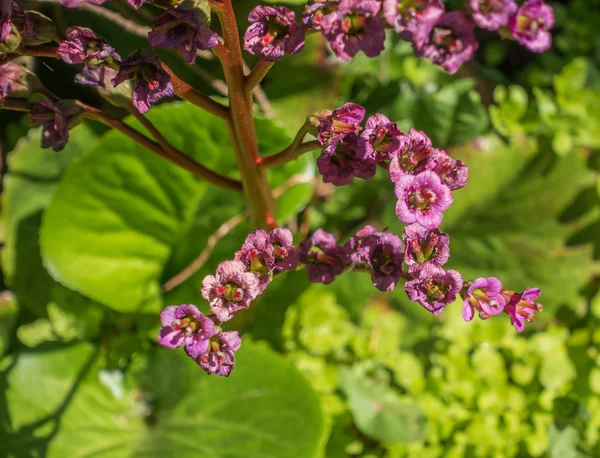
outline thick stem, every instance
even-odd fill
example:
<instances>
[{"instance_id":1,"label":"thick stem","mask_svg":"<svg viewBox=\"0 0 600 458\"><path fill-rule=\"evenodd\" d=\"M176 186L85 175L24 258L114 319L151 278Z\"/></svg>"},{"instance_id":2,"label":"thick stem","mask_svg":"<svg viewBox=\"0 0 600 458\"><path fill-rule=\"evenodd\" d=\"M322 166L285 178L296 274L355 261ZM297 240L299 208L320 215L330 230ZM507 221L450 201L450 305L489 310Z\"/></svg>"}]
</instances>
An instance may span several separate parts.
<instances>
[{"instance_id":1,"label":"thick stem","mask_svg":"<svg viewBox=\"0 0 600 458\"><path fill-rule=\"evenodd\" d=\"M214 115L226 120L229 120L229 111L227 107L211 99L207 96L201 93L180 79L168 66L163 63L162 66L170 75L175 94L181 98L197 106Z\"/></svg>"},{"instance_id":2,"label":"thick stem","mask_svg":"<svg viewBox=\"0 0 600 458\"><path fill-rule=\"evenodd\" d=\"M246 91L246 96L249 102L251 102L254 90L260 83L274 64L274 62L259 60L255 66L252 70L246 77L245 89Z\"/></svg>"},{"instance_id":3,"label":"thick stem","mask_svg":"<svg viewBox=\"0 0 600 458\"><path fill-rule=\"evenodd\" d=\"M254 225L258 227L271 228L276 226L275 213L275 203L267 180L265 171L256 167L259 159L258 146L251 104L246 97L246 80L243 70L243 63L235 13L230 0L224 0L218 1L212 0L211 5L220 20L224 38L224 43L216 46L213 50L222 63L229 90L230 112L232 123L232 139L245 193L249 201Z\"/></svg>"}]
</instances>

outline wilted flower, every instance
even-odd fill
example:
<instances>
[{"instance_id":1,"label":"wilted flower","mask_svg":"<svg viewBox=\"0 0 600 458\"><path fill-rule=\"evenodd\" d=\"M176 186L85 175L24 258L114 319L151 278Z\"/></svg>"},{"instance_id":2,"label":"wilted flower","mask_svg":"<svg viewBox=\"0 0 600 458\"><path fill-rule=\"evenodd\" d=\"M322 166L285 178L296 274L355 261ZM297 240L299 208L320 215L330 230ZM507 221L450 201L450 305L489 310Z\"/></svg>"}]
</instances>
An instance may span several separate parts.
<instances>
[{"instance_id":1,"label":"wilted flower","mask_svg":"<svg viewBox=\"0 0 600 458\"><path fill-rule=\"evenodd\" d=\"M244 41L244 49L255 55L260 56L263 60L272 61L280 60L284 54L296 54L304 48L305 33L303 28L296 21L294 12L287 8L281 7L257 6L250 13L248 18L250 25L245 34Z\"/></svg>"},{"instance_id":2,"label":"wilted flower","mask_svg":"<svg viewBox=\"0 0 600 458\"><path fill-rule=\"evenodd\" d=\"M474 34L474 27L466 14L461 11L454 11L440 16L436 24L420 23L416 31L413 35L413 44L416 53L420 56L428 58L435 64L439 65L450 74L454 74L463 63L470 60L478 47Z\"/></svg>"},{"instance_id":3,"label":"wilted flower","mask_svg":"<svg viewBox=\"0 0 600 458\"><path fill-rule=\"evenodd\" d=\"M101 64L110 57L120 61L119 55L114 52L114 48L109 45L101 36L95 34L91 29L83 27L70 27L66 33L66 39L59 44L58 53L61 59L69 64L77 64L84 63L89 66L95 66Z\"/></svg>"},{"instance_id":4,"label":"wilted flower","mask_svg":"<svg viewBox=\"0 0 600 458\"><path fill-rule=\"evenodd\" d=\"M177 306L168 306L161 312L160 316L162 327L158 336L158 340L161 345L167 348L177 348L183 345L187 354L193 358L205 353L209 350L209 339L217 333L213 321L201 313L196 306L189 304Z\"/></svg>"},{"instance_id":5,"label":"wilted flower","mask_svg":"<svg viewBox=\"0 0 600 458\"><path fill-rule=\"evenodd\" d=\"M517 9L517 5L514 0L468 0L469 11L476 25L484 29L491 30L496 30L503 26L507 25L511 17Z\"/></svg>"},{"instance_id":6,"label":"wilted flower","mask_svg":"<svg viewBox=\"0 0 600 458\"><path fill-rule=\"evenodd\" d=\"M418 277L410 281L405 284L405 290L408 296L411 300L419 303L425 308L436 315L440 313L444 307L453 302L463 286L463 282L462 278L458 272L453 270L444 271L441 267L431 264L429 264L418 272Z\"/></svg>"},{"instance_id":7,"label":"wilted flower","mask_svg":"<svg viewBox=\"0 0 600 458\"><path fill-rule=\"evenodd\" d=\"M134 105L142 114L149 110L150 104L164 97L173 95L173 88L171 83L169 74L161 67L158 57L148 50L139 50L132 53L128 58L123 61L117 74L113 80L113 84L115 87L127 80L132 80L133 85L133 90L132 97Z\"/></svg>"},{"instance_id":8,"label":"wilted flower","mask_svg":"<svg viewBox=\"0 0 600 458\"><path fill-rule=\"evenodd\" d=\"M36 75L25 68L25 67L14 62L8 62L0 66L0 100L10 97L27 97L33 92L41 86Z\"/></svg>"},{"instance_id":9,"label":"wilted flower","mask_svg":"<svg viewBox=\"0 0 600 458\"><path fill-rule=\"evenodd\" d=\"M512 324L518 332L523 332L525 321L532 322L534 319L534 312L540 312L544 309L541 304L534 302L541 294L541 290L538 288L528 288L522 293L517 293L505 291L502 291L502 294L508 303L503 311L509 315Z\"/></svg>"},{"instance_id":10,"label":"wilted flower","mask_svg":"<svg viewBox=\"0 0 600 458\"><path fill-rule=\"evenodd\" d=\"M554 13L552 7L546 4L541 0L528 0L519 7L515 15L511 17L509 24L510 31L515 39L521 44L531 51L539 53L546 51L550 48L552 41L552 37L549 31L554 26Z\"/></svg>"},{"instance_id":11,"label":"wilted flower","mask_svg":"<svg viewBox=\"0 0 600 458\"><path fill-rule=\"evenodd\" d=\"M15 23L19 23L22 45L35 46L56 40L57 35L55 25L51 19L36 11L24 11L24 13L17 18L14 18Z\"/></svg>"},{"instance_id":12,"label":"wilted flower","mask_svg":"<svg viewBox=\"0 0 600 458\"><path fill-rule=\"evenodd\" d=\"M233 369L235 362L234 352L240 348L241 344L241 340L237 331L224 332L220 331L217 334L210 338L208 351L193 359L209 374L214 374L227 377Z\"/></svg>"},{"instance_id":13,"label":"wilted flower","mask_svg":"<svg viewBox=\"0 0 600 458\"><path fill-rule=\"evenodd\" d=\"M195 7L193 2L185 1L169 9L154 21L152 29L148 34L149 41L152 46L162 48L176 47L187 63L194 63L198 49L206 50L218 45L218 35L208 28L210 20L210 8L207 12L201 8Z\"/></svg>"},{"instance_id":14,"label":"wilted flower","mask_svg":"<svg viewBox=\"0 0 600 458\"><path fill-rule=\"evenodd\" d=\"M376 172L376 165L372 162L367 161L358 155L357 150L357 144L358 136L354 134L345 136L341 141L337 139L330 142L323 150L321 154L317 159L317 165L319 172L322 176L325 183L331 183L337 186L342 186L351 183L355 177L364 179L368 179L374 176Z\"/></svg>"},{"instance_id":15,"label":"wilted flower","mask_svg":"<svg viewBox=\"0 0 600 458\"><path fill-rule=\"evenodd\" d=\"M395 234L386 232L381 234L374 234L367 237L362 241L361 245L365 253L366 260L371 269L371 277L374 284L380 291L389 292L394 290L402 272L403 253L401 239Z\"/></svg>"},{"instance_id":16,"label":"wilted flower","mask_svg":"<svg viewBox=\"0 0 600 458\"><path fill-rule=\"evenodd\" d=\"M324 35L328 40L332 50L341 60L349 60L361 50L369 57L376 57L384 50L385 32L379 14L381 3L377 0L342 0L336 11L326 15L320 21L321 29Z\"/></svg>"},{"instance_id":17,"label":"wilted flower","mask_svg":"<svg viewBox=\"0 0 600 458\"><path fill-rule=\"evenodd\" d=\"M68 141L69 135L68 131L79 123L82 118L83 111L73 100L64 100L55 104L47 100L43 99L35 103L31 109L29 116L33 125L43 125L41 144L42 148L51 148L57 151L63 150Z\"/></svg>"},{"instance_id":18,"label":"wilted flower","mask_svg":"<svg viewBox=\"0 0 600 458\"><path fill-rule=\"evenodd\" d=\"M504 297L500 294L502 290L502 284L500 280L494 277L488 278L478 278L468 287L467 294L463 305L462 312L463 318L467 321L471 321L477 309L480 319L486 319L490 316L496 315L502 312L506 304Z\"/></svg>"},{"instance_id":19,"label":"wilted flower","mask_svg":"<svg viewBox=\"0 0 600 458\"><path fill-rule=\"evenodd\" d=\"M409 268L409 272L414 275L419 270L425 266L431 264L442 266L448 261L450 254L448 234L441 232L437 229L427 229L418 223L414 223L404 227L403 239L405 246L405 252L404 261Z\"/></svg>"},{"instance_id":20,"label":"wilted flower","mask_svg":"<svg viewBox=\"0 0 600 458\"><path fill-rule=\"evenodd\" d=\"M336 276L342 273L345 267L344 260L344 251L337 243L335 237L331 234L319 228L311 237L301 243L300 250L300 261L306 264L307 275L310 281L327 284L332 283Z\"/></svg>"},{"instance_id":21,"label":"wilted flower","mask_svg":"<svg viewBox=\"0 0 600 458\"><path fill-rule=\"evenodd\" d=\"M404 175L395 183L395 192L398 199L396 207L396 213L399 219L406 223L412 223L416 222L430 229L437 228L440 224L443 217L442 212L448 208L453 201L452 195L450 189L443 183L438 175L431 171L425 171L415 176L411 175Z\"/></svg>"},{"instance_id":22,"label":"wilted flower","mask_svg":"<svg viewBox=\"0 0 600 458\"><path fill-rule=\"evenodd\" d=\"M275 261L274 268L276 272L296 270L299 256L299 249L293 246L293 236L290 230L283 228L276 228L270 232L270 241L273 247L273 253Z\"/></svg>"},{"instance_id":23,"label":"wilted flower","mask_svg":"<svg viewBox=\"0 0 600 458\"><path fill-rule=\"evenodd\" d=\"M244 263L237 261L222 261L217 268L215 276L211 275L206 276L202 283L202 294L204 298L210 302L211 310L221 322L230 320L239 310L248 308L250 304L261 292L258 276L254 273L248 272Z\"/></svg>"}]
</instances>

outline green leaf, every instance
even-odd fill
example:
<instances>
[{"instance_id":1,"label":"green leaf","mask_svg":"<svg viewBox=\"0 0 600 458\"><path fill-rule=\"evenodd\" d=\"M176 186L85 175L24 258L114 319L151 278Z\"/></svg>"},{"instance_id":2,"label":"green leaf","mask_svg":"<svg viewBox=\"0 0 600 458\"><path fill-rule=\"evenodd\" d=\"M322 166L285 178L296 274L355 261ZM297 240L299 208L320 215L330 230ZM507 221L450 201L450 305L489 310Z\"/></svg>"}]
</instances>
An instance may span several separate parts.
<instances>
[{"instance_id":1,"label":"green leaf","mask_svg":"<svg viewBox=\"0 0 600 458\"><path fill-rule=\"evenodd\" d=\"M118 311L125 312L133 311L142 306L157 307L161 279L166 280L189 264L203 249L209 236L231 216L241 213L245 204L242 196L215 188L197 179L187 172L152 154L113 130L101 138L95 147L69 170L62 181L44 219L41 241L45 262L53 276L66 286ZM205 165L218 170L233 173L235 165L234 155L224 123L196 107L186 104L172 104L153 109L149 115L150 119L173 144ZM261 152L266 155L279 151L289 143L289 136L270 120L256 120ZM304 183L301 193L297 187L290 188L282 197L285 203L278 216L285 220L304 207L310 196ZM270 173L271 186L281 186L291 175L308 172L310 158L307 157ZM230 258L244 239L240 231L214 254L227 254L219 260ZM195 295L185 302L198 297L198 276L189 280L194 282Z\"/></svg>"},{"instance_id":2,"label":"green leaf","mask_svg":"<svg viewBox=\"0 0 600 458\"><path fill-rule=\"evenodd\" d=\"M0 293L0 358L3 356L10 344L10 338L12 334L12 331L16 321L18 311L18 307L15 296L9 292Z\"/></svg>"},{"instance_id":3,"label":"green leaf","mask_svg":"<svg viewBox=\"0 0 600 458\"><path fill-rule=\"evenodd\" d=\"M70 133L71 138L65 149L59 153L48 149L42 149L40 145L41 129L31 130L28 136L20 141L13 152L8 155L8 172L5 179L5 187L3 195L3 214L6 242L2 257L2 266L9 285L18 298L20 305L29 309L39 316L44 315L53 281L43 266L38 243L38 233L41 223L42 214L49 204L58 182L72 160L81 155L94 143L96 137L85 122L74 129Z\"/></svg>"},{"instance_id":4,"label":"green leaf","mask_svg":"<svg viewBox=\"0 0 600 458\"><path fill-rule=\"evenodd\" d=\"M420 408L416 405L402 400L383 380L379 380L375 377L366 375L361 368L356 366L351 369L347 368L340 369L340 387L348 398L350 407L357 427L365 434L384 443L397 444L413 442L423 437L425 433L425 420Z\"/></svg>"},{"instance_id":5,"label":"green leaf","mask_svg":"<svg viewBox=\"0 0 600 458\"><path fill-rule=\"evenodd\" d=\"M147 367L133 370L131 374L100 369L97 351L87 344L18 354L9 363L0 377L1 384L6 387L7 404L0 405L0 414L6 421L0 433L0 441L9 456L44 456L48 458L80 457L85 458L148 458L174 456L185 458L220 458L240 456L251 458L278 458L285 457L311 458L319 456L324 445L325 426L317 395L304 378L294 367L271 352L245 343L237 355L236 367L229 378L208 376L181 351L160 350L154 353Z\"/></svg>"}]
</instances>

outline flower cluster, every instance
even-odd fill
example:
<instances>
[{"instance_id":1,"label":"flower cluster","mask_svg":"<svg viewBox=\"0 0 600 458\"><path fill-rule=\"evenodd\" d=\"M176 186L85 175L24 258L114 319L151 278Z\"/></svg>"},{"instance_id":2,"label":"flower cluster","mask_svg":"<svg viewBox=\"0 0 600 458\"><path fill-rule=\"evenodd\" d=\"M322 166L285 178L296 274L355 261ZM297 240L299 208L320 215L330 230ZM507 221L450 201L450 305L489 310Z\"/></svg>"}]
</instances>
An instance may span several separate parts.
<instances>
[{"instance_id":1,"label":"flower cluster","mask_svg":"<svg viewBox=\"0 0 600 458\"><path fill-rule=\"evenodd\" d=\"M252 302L262 294L275 275L282 272L296 269L300 252L293 244L292 232L284 228L277 228L269 233L262 230L258 230L248 235L240 250L235 253L234 259L221 262L217 268L215 274L206 276L202 283L202 296L208 301L212 314L207 317L192 305L169 306L161 314L162 327L157 338L162 345L170 349L184 346L185 352L210 374L228 376L232 369L235 361L234 352L240 348L241 340L236 331L223 332L221 325L230 320L241 310L249 308Z\"/></svg>"},{"instance_id":2,"label":"flower cluster","mask_svg":"<svg viewBox=\"0 0 600 458\"><path fill-rule=\"evenodd\" d=\"M447 11L442 0L311 0L306 4L302 17L301 24L296 21L294 12L284 7L257 6L249 15L250 26L245 34L245 47L249 52L269 61L281 59L285 53L294 54L300 51L304 45L304 32L320 32L327 40L333 52L342 60L350 60L360 51L371 57L377 56L385 49L385 28L391 28L404 40L410 41L416 54L429 59L450 73L455 73L463 63L470 60L478 48L475 32L475 26L488 30L497 30L505 37L511 37L533 52L542 52L548 49L551 43L550 31L554 22L553 9L541 0L528 0L519 7L514 0L467 0L466 10Z\"/></svg>"},{"instance_id":3,"label":"flower cluster","mask_svg":"<svg viewBox=\"0 0 600 458\"><path fill-rule=\"evenodd\" d=\"M36 11L25 10L13 0L0 0L0 55L13 52L23 46L35 46L52 41L56 38L56 30L52 21L47 17Z\"/></svg>"}]
</instances>

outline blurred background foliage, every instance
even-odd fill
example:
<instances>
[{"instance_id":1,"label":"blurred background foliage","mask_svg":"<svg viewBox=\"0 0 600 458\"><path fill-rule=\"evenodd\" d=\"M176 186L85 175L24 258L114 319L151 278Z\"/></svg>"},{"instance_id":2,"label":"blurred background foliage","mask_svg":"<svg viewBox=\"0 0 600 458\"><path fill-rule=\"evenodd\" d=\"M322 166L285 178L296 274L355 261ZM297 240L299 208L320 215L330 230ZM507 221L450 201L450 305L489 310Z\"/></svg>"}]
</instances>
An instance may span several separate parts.
<instances>
[{"instance_id":1,"label":"blurred background foliage","mask_svg":"<svg viewBox=\"0 0 600 458\"><path fill-rule=\"evenodd\" d=\"M1 233L3 239L0 308L0 414L0 456L25 457L213 456L218 457L528 457L579 458L600 456L600 276L600 34L600 4L573 0L553 3L557 19L554 48L539 57L483 31L476 59L453 77L413 55L409 45L391 38L381 58L338 63L318 36L310 36L304 52L277 63L262 84L267 98L256 102L261 151L270 155L286 145L309 113L353 101L397 121L404 131L416 127L469 166L470 180L445 216L443 229L451 235L451 266L468 278L496 275L511 289L541 286L545 309L520 335L502 318L464 323L457 302L436 318L406 298L401 288L391 294L378 293L366 275L350 271L328 286L310 284L302 271L276 279L253 309L237 316L233 326L245 333L236 368L229 380L205 376L187 357L156 347L157 313L166 304L195 303L206 309L199 290L200 281L222 260L231 258L251 228L243 221L220 237L203 268L168 293L160 287L196 258L217 230L246 207L243 198L218 190L159 160L116 133L85 123L72 132L69 146L60 153L39 149L39 131L30 130L26 117L1 111L0 124L4 164ZM401 233L402 227L395 215L393 189L384 175L337 189L314 180L314 158L309 155L270 174L271 184L278 189L278 219L302 237L321 226L344 240L366 223ZM235 175L235 165L224 127L215 119L192 106L172 102L151 110L150 117L174 144L204 164ZM89 11L68 10L43 2L62 30L69 24L88 25L108 39L122 55L149 44L142 38ZM93 91L70 84L76 69L43 58L30 64L56 94L103 106ZM188 81L218 98L221 75L214 59L199 59L194 67L184 65L174 53L164 52L161 57ZM109 6L142 26L152 20L153 9L132 10L115 0ZM240 28L255 1L239 2ZM126 115L104 105L115 117Z\"/></svg>"}]
</instances>

